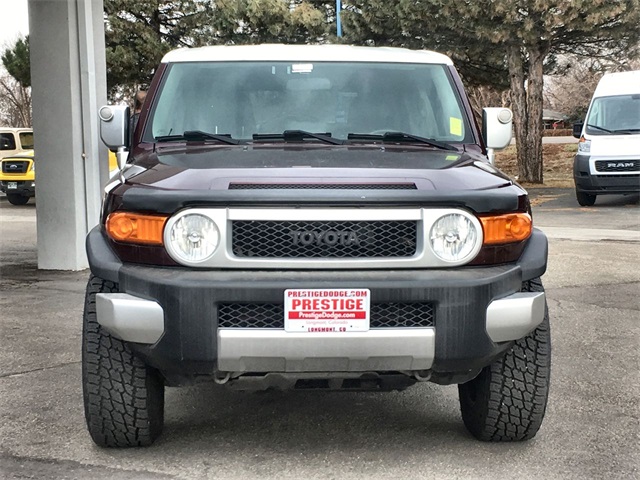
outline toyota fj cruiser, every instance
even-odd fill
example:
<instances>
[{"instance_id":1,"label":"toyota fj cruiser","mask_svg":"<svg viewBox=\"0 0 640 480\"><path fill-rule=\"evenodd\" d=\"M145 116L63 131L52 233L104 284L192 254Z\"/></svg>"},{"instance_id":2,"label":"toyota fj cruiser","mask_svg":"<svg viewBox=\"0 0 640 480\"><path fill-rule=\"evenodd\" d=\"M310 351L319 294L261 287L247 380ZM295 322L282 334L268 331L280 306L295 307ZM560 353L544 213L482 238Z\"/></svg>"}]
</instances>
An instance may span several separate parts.
<instances>
[{"instance_id":1,"label":"toyota fj cruiser","mask_svg":"<svg viewBox=\"0 0 640 480\"><path fill-rule=\"evenodd\" d=\"M506 146L511 138L511 111L485 108L482 136L451 59L433 52L371 47L262 45L188 49L168 52L156 72L130 146L127 107L105 106L100 110L102 139L119 157L122 172L106 189L100 224L87 235L87 250L92 273L86 292L82 360L85 414L90 435L98 445L122 447L150 445L163 428L164 388L206 380L246 389L288 388L403 389L417 382L458 384L462 418L469 431L480 440L507 441L532 439L541 425L547 401L550 367L550 337L545 295L540 279L547 266L547 238L533 226L527 192L491 165L492 150Z\"/></svg>"}]
</instances>

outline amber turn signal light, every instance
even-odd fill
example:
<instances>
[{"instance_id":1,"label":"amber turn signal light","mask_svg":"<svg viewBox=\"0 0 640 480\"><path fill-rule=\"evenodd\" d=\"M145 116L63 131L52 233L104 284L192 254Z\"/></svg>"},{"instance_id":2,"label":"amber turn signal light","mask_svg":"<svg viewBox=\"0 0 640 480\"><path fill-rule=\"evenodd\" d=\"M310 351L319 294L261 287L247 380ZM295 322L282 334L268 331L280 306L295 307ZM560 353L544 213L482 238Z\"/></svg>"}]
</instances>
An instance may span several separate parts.
<instances>
[{"instance_id":1,"label":"amber turn signal light","mask_svg":"<svg viewBox=\"0 0 640 480\"><path fill-rule=\"evenodd\" d=\"M127 212L117 212L109 215L106 222L106 229L107 233L114 241L137 244L152 245L163 245L163 229L168 217L152 215L143 215Z\"/></svg>"},{"instance_id":2,"label":"amber turn signal light","mask_svg":"<svg viewBox=\"0 0 640 480\"><path fill-rule=\"evenodd\" d=\"M522 241L528 238L532 232L532 220L529 214L523 213L516 213L494 216L482 216L478 217L482 225L484 234L484 239L483 244L488 245L511 243Z\"/></svg>"}]
</instances>

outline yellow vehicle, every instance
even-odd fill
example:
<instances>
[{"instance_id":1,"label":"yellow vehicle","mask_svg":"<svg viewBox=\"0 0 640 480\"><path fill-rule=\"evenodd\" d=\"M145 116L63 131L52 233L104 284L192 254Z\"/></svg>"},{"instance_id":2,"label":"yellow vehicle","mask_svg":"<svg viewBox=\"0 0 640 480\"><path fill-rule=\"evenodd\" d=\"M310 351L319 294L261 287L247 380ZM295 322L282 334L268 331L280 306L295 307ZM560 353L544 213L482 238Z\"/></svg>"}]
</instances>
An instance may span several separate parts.
<instances>
[{"instance_id":1,"label":"yellow vehicle","mask_svg":"<svg viewBox=\"0 0 640 480\"><path fill-rule=\"evenodd\" d=\"M13 128L1 127L0 132L0 190L6 194L10 203L16 205L25 205L31 197L35 195L35 169L33 148L34 144L33 132L32 128Z\"/></svg>"},{"instance_id":2,"label":"yellow vehicle","mask_svg":"<svg viewBox=\"0 0 640 480\"><path fill-rule=\"evenodd\" d=\"M117 157L115 152L109 151L109 166L110 176L113 176L115 171L119 168L118 167Z\"/></svg>"},{"instance_id":3,"label":"yellow vehicle","mask_svg":"<svg viewBox=\"0 0 640 480\"><path fill-rule=\"evenodd\" d=\"M31 150L5 157L1 160L0 177L0 190L6 194L10 203L14 205L23 205L27 203L31 197L35 196L35 172L34 151Z\"/></svg>"}]
</instances>

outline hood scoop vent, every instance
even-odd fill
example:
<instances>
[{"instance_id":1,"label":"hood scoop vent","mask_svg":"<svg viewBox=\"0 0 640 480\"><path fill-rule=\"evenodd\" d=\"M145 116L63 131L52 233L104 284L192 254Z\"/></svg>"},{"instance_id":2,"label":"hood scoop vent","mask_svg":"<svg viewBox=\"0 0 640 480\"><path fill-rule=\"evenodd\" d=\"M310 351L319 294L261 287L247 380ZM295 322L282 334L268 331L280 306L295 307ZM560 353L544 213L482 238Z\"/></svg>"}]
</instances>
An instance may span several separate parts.
<instances>
[{"instance_id":1,"label":"hood scoop vent","mask_svg":"<svg viewBox=\"0 0 640 480\"><path fill-rule=\"evenodd\" d=\"M307 183L296 184L292 183L229 183L229 190L417 190L415 183L392 183L342 184L320 183L317 184Z\"/></svg>"}]
</instances>

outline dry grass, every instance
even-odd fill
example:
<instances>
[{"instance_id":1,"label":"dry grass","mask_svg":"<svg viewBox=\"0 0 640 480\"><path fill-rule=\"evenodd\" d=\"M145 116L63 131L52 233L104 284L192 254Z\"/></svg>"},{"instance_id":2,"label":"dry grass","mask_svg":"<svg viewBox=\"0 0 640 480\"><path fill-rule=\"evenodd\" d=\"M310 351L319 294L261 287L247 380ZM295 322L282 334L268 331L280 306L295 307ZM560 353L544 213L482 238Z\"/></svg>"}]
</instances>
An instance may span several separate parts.
<instances>
[{"instance_id":1,"label":"dry grass","mask_svg":"<svg viewBox=\"0 0 640 480\"><path fill-rule=\"evenodd\" d=\"M577 144L543 144L543 168L544 184L530 184L523 182L522 185L527 188L544 187L557 187L574 188L573 175L573 162L577 149ZM504 150L496 153L496 166L511 177L516 178L518 174L516 154L516 149L515 145L511 145Z\"/></svg>"}]
</instances>

